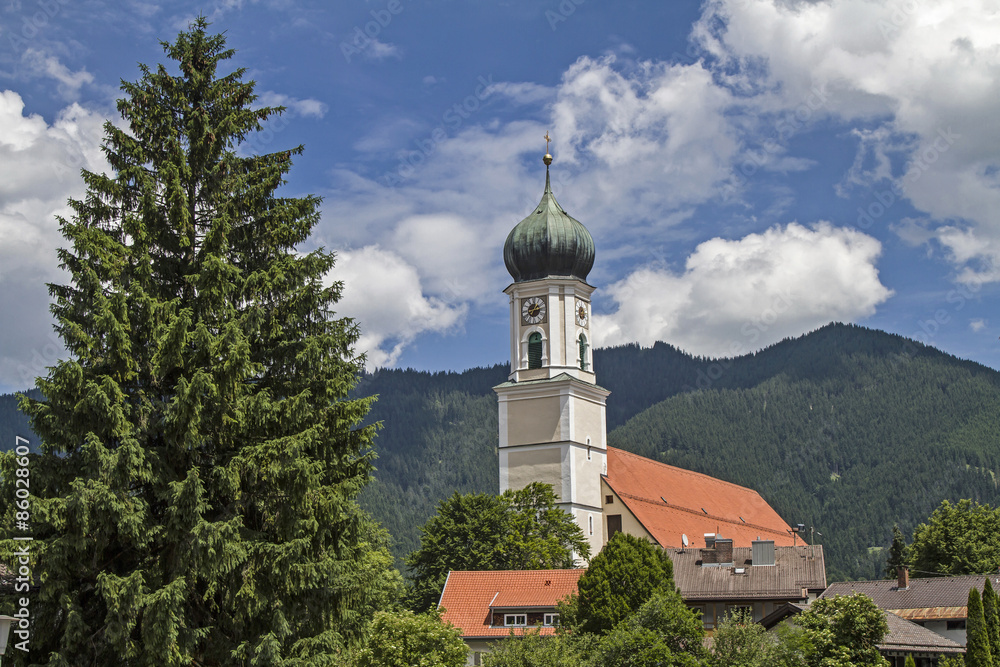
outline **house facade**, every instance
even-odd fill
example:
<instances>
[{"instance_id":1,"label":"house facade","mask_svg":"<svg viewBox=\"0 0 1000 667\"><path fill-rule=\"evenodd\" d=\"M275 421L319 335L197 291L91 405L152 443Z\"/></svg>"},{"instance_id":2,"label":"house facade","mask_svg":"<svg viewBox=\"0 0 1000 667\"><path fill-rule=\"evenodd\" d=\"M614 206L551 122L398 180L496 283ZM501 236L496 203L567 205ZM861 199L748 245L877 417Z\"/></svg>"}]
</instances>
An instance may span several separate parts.
<instances>
[{"instance_id":1,"label":"house facade","mask_svg":"<svg viewBox=\"0 0 1000 667\"><path fill-rule=\"evenodd\" d=\"M463 639L470 648L467 665L479 665L493 642L508 636L537 630L543 635L553 635L559 622L557 608L559 601L576 592L579 579L585 570L581 569L560 570L498 571L450 571L439 602L443 620L459 629Z\"/></svg>"},{"instance_id":2,"label":"house facade","mask_svg":"<svg viewBox=\"0 0 1000 667\"><path fill-rule=\"evenodd\" d=\"M777 546L772 540L753 540L751 547L735 547L732 539L712 534L705 536L705 546L699 548L667 549L674 566L674 580L685 602L701 614L706 634L710 636L721 621L729 615L740 610L749 611L753 620L758 622L790 603L805 605L819 597L826 588L825 562L822 546Z\"/></svg>"},{"instance_id":3,"label":"house facade","mask_svg":"<svg viewBox=\"0 0 1000 667\"><path fill-rule=\"evenodd\" d=\"M838 582L830 585L821 597L831 597L835 595L848 595L854 592L861 592L872 598L878 607L923 627L964 647L966 643L967 602L970 589L975 587L981 594L988 577L994 589L1000 588L1000 574L918 578L910 578L907 568L901 568L897 580Z\"/></svg>"}]
</instances>

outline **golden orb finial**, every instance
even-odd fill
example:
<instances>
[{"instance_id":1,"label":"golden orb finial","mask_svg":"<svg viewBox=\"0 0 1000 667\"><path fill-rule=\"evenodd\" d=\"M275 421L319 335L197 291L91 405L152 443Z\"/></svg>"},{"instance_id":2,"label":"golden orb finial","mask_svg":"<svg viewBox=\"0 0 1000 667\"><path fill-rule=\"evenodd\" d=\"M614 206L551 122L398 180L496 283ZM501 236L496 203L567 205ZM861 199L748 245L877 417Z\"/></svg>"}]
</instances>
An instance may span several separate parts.
<instances>
[{"instance_id":1,"label":"golden orb finial","mask_svg":"<svg viewBox=\"0 0 1000 667\"><path fill-rule=\"evenodd\" d=\"M543 157L543 161L546 166L552 165L553 158L549 151L549 143L551 140L549 136L548 131L544 137L546 141L546 152Z\"/></svg>"}]
</instances>

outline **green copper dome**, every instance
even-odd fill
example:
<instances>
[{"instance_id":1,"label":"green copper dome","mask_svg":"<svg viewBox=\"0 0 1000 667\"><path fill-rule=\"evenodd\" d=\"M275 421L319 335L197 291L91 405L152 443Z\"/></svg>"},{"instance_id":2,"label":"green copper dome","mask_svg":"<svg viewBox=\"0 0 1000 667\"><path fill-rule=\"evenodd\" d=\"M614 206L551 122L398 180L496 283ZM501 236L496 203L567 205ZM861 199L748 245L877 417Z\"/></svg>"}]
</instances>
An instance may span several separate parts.
<instances>
[{"instance_id":1,"label":"green copper dome","mask_svg":"<svg viewBox=\"0 0 1000 667\"><path fill-rule=\"evenodd\" d=\"M593 265L595 256L593 239L584 225L567 214L557 202L551 190L548 168L546 165L546 182L544 193L536 209L512 229L505 242L504 257L506 268L516 282L545 278L550 276L571 277L584 281ZM547 156L546 164L552 160Z\"/></svg>"}]
</instances>

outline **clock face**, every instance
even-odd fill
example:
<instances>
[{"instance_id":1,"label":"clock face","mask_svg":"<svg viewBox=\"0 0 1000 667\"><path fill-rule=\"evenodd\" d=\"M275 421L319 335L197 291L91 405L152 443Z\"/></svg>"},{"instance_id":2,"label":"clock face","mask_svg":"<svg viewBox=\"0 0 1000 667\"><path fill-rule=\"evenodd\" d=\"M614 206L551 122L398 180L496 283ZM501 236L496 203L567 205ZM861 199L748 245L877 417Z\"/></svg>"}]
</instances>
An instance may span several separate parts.
<instances>
[{"instance_id":1,"label":"clock face","mask_svg":"<svg viewBox=\"0 0 1000 667\"><path fill-rule=\"evenodd\" d=\"M546 314L545 303L543 299L539 297L530 297L522 301L521 311L522 321L527 324L536 324L543 321Z\"/></svg>"},{"instance_id":2,"label":"clock face","mask_svg":"<svg viewBox=\"0 0 1000 667\"><path fill-rule=\"evenodd\" d=\"M579 301L577 302L576 317L576 321L579 326L586 326L589 318L587 306L585 302Z\"/></svg>"}]
</instances>

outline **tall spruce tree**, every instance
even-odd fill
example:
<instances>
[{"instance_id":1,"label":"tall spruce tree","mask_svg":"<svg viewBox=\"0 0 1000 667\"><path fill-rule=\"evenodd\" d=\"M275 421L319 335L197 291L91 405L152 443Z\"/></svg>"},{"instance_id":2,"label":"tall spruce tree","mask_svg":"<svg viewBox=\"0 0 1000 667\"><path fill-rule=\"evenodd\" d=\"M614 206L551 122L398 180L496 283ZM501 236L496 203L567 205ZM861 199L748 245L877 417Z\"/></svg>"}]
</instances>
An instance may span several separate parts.
<instances>
[{"instance_id":1,"label":"tall spruce tree","mask_svg":"<svg viewBox=\"0 0 1000 667\"><path fill-rule=\"evenodd\" d=\"M969 591L967 610L967 638L965 660L967 667L994 667L982 601L978 589L973 588Z\"/></svg>"},{"instance_id":2,"label":"tall spruce tree","mask_svg":"<svg viewBox=\"0 0 1000 667\"><path fill-rule=\"evenodd\" d=\"M247 157L236 148L281 108L255 108L254 84L243 80L244 70L218 72L234 52L200 18L163 49L180 71L142 66L138 82L123 82L118 108L126 128L107 123L104 149L113 174L84 173L87 195L71 204L73 216L59 222L70 247L59 252L72 284L50 287L57 329L71 354L37 381L44 400L21 400L44 451L31 465L33 553L41 590L33 602L33 661L53 665L337 665L337 652L391 596L395 583L383 538L358 509L354 498L369 478L373 426L359 426L373 399L348 399L364 361L352 350L359 334L353 321L333 316L341 285L323 285L335 258L325 251L297 252L319 219L317 197L281 198L276 193L300 148ZM3 497L13 497L10 456L3 460Z\"/></svg>"},{"instance_id":3,"label":"tall spruce tree","mask_svg":"<svg viewBox=\"0 0 1000 667\"><path fill-rule=\"evenodd\" d=\"M909 549L904 536L898 525L893 525L893 538L886 561L885 574L887 578L893 579L897 578L898 574L899 568L908 565Z\"/></svg>"},{"instance_id":4,"label":"tall spruce tree","mask_svg":"<svg viewBox=\"0 0 1000 667\"><path fill-rule=\"evenodd\" d=\"M995 665L1000 661L1000 599L994 589L988 575L985 580L982 598L984 613L984 619L991 650L991 654Z\"/></svg>"}]
</instances>

